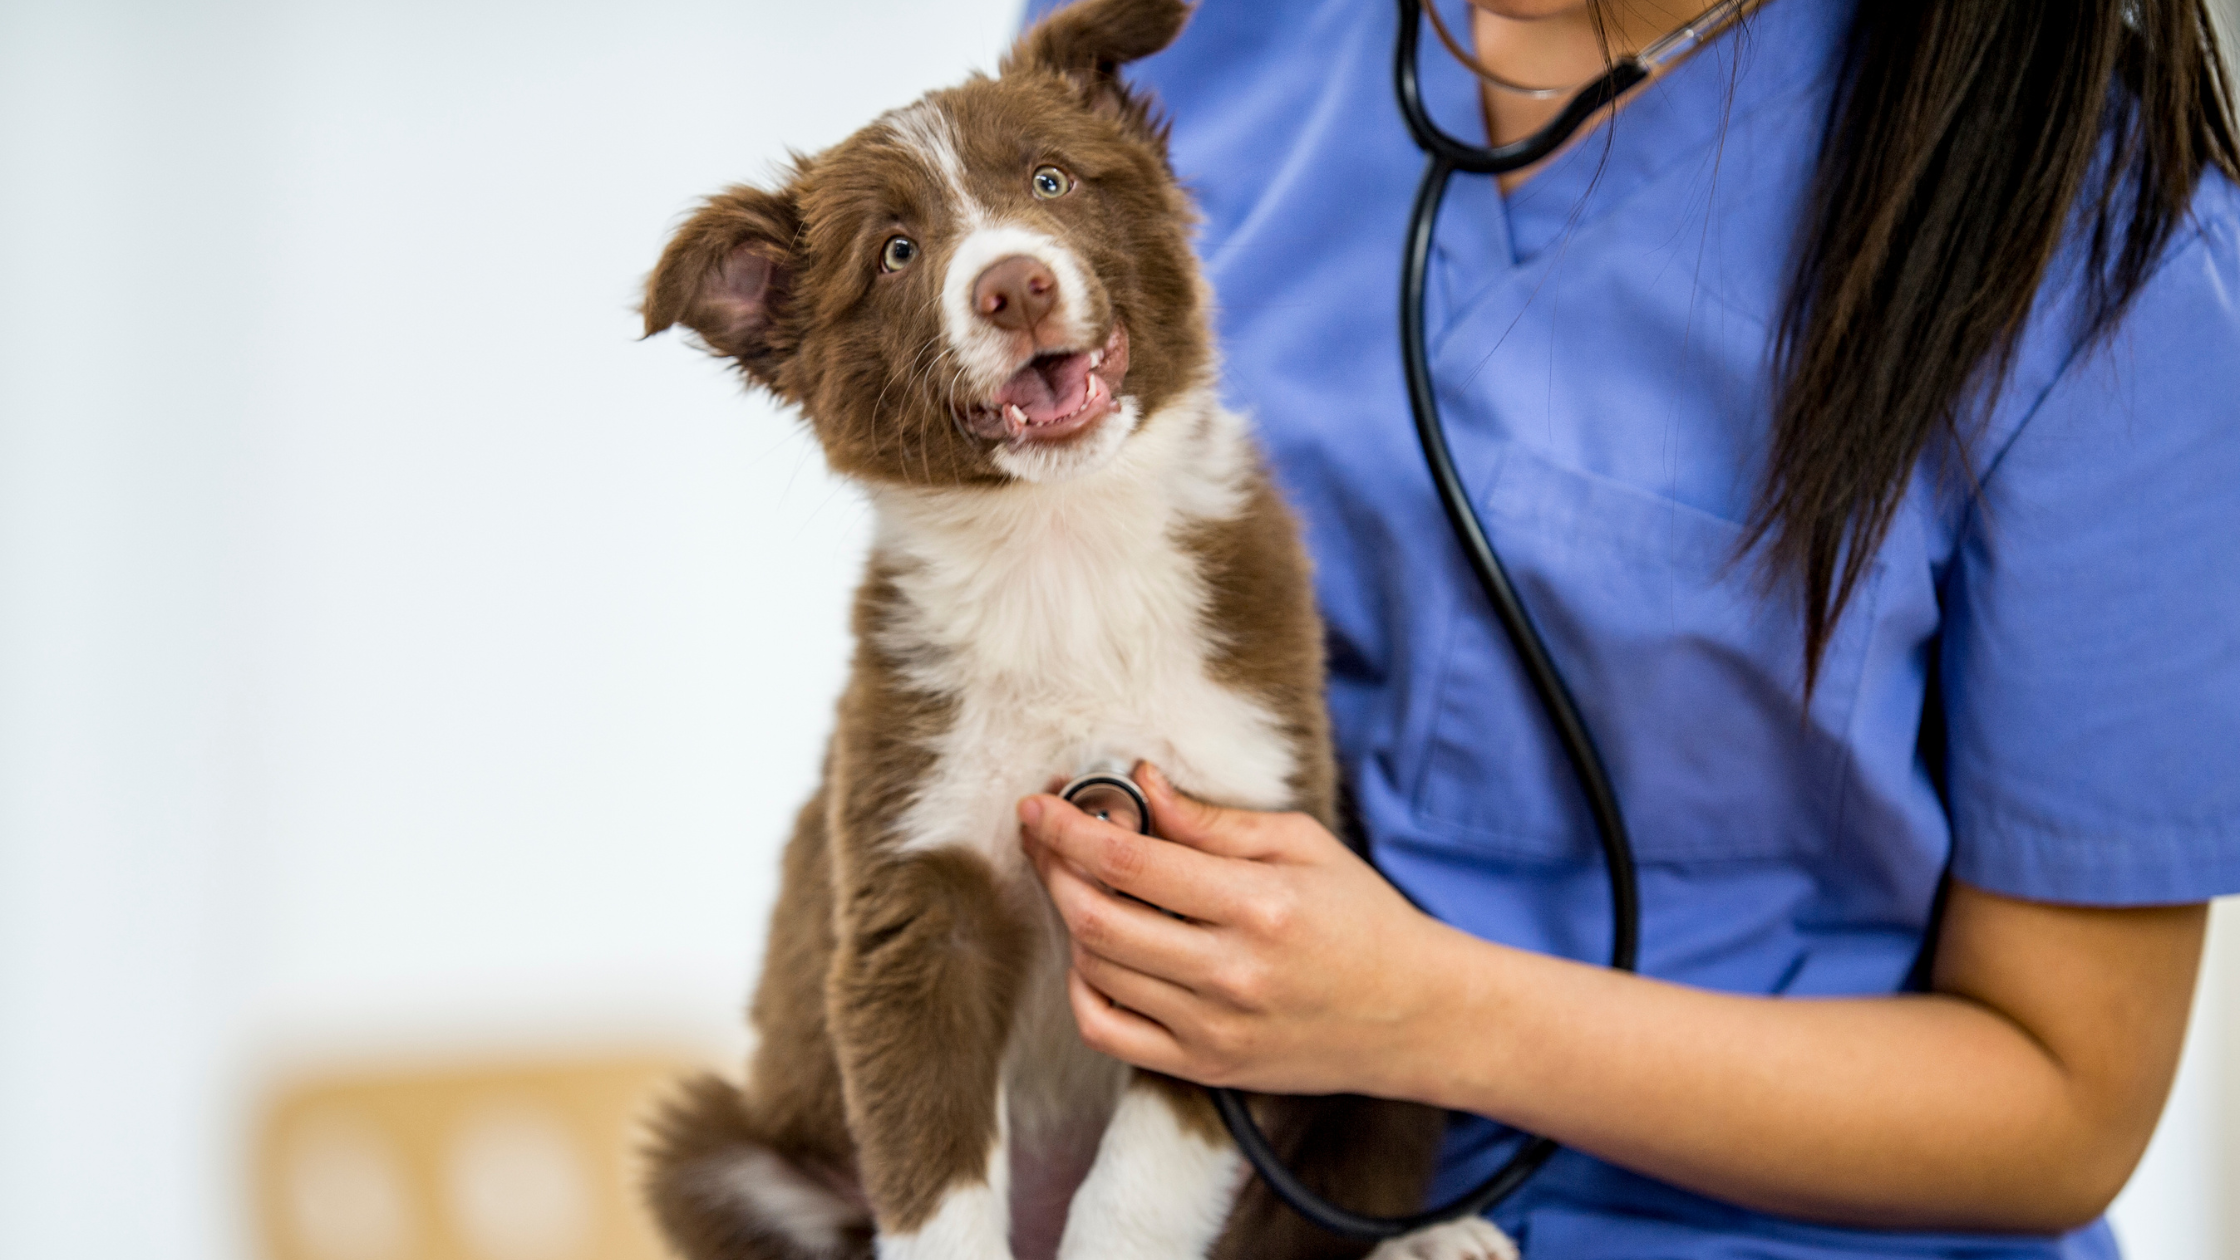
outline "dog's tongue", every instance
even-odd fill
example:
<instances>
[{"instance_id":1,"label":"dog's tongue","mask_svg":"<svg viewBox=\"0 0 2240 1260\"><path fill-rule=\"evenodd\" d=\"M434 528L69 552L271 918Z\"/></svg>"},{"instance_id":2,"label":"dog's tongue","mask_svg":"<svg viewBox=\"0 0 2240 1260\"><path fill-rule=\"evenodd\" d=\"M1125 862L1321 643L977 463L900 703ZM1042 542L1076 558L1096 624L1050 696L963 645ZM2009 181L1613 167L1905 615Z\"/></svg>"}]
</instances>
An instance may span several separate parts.
<instances>
[{"instance_id":1,"label":"dog's tongue","mask_svg":"<svg viewBox=\"0 0 2240 1260\"><path fill-rule=\"evenodd\" d=\"M991 401L999 413L1011 406L1018 406L1031 424L1045 424L1072 414L1082 407L1088 389L1089 354L1076 354L1040 356L1026 364L998 390Z\"/></svg>"}]
</instances>

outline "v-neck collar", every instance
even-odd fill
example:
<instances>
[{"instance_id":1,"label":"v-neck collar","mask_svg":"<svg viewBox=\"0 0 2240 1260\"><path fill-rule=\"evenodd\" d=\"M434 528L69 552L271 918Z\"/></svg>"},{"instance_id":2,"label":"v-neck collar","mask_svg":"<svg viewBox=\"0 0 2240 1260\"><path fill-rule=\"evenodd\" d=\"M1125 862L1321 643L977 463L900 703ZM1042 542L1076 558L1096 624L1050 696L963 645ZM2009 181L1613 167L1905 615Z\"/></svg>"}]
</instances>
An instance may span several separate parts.
<instances>
[{"instance_id":1,"label":"v-neck collar","mask_svg":"<svg viewBox=\"0 0 2240 1260\"><path fill-rule=\"evenodd\" d=\"M1488 277L1510 271L1519 259L1506 203L1495 178L1458 174L1451 178L1434 240L1427 297L1433 330L1445 323L1442 313L1456 311L1469 292L1483 285ZM1435 41L1425 40L1419 50L1418 72L1425 104L1434 121L1450 134L1483 147L1488 141L1477 77ZM1439 4L1451 30L1468 31L1472 6L1469 0L1424 0L1429 4Z\"/></svg>"},{"instance_id":2,"label":"v-neck collar","mask_svg":"<svg viewBox=\"0 0 2240 1260\"><path fill-rule=\"evenodd\" d=\"M1456 175L1442 219L1456 225L1473 223L1475 230L1440 232L1439 259L1458 276L1486 276L1485 265L1502 269L1533 261L1570 232L1592 223L1677 164L1696 160L1719 140L1728 122L1809 86L1834 68L1852 6L1845 0L1768 0L1723 34L1626 100L1623 107L1580 135L1514 191L1504 195L1492 177ZM1421 78L1434 117L1455 135L1483 144L1487 135L1477 80L1442 48L1430 43L1423 48ZM1447 0L1450 22L1469 22L1469 0Z\"/></svg>"}]
</instances>

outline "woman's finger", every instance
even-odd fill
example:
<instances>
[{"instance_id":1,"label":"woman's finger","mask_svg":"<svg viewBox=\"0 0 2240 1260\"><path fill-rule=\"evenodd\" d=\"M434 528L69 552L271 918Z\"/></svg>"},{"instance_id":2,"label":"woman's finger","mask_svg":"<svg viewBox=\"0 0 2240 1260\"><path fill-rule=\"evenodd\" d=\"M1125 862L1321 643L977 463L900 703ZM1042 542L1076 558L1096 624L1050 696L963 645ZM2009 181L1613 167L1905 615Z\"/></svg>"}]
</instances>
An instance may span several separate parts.
<instances>
[{"instance_id":1,"label":"woman's finger","mask_svg":"<svg viewBox=\"0 0 2240 1260\"><path fill-rule=\"evenodd\" d=\"M1142 1068L1177 1075L1188 1060L1180 1045L1162 1024L1119 1004L1093 987L1076 971L1067 971L1068 998L1084 1042L1093 1049Z\"/></svg>"},{"instance_id":2,"label":"woman's finger","mask_svg":"<svg viewBox=\"0 0 2240 1260\"><path fill-rule=\"evenodd\" d=\"M1203 802L1180 793L1154 763L1138 763L1133 778L1144 790L1151 809L1155 831L1160 837L1212 855L1250 860L1265 860L1283 850L1281 831L1269 824L1279 816L1250 811L1230 809Z\"/></svg>"},{"instance_id":3,"label":"woman's finger","mask_svg":"<svg viewBox=\"0 0 2240 1260\"><path fill-rule=\"evenodd\" d=\"M1176 919L1153 908L1115 894L1093 883L1063 859L1039 864L1048 891L1076 945L1109 961L1189 987L1207 971L1215 945L1206 928Z\"/></svg>"},{"instance_id":4,"label":"woman's finger","mask_svg":"<svg viewBox=\"0 0 2240 1260\"><path fill-rule=\"evenodd\" d=\"M1095 989L1120 1005L1160 1025L1175 1037L1175 1030L1189 1025L1194 1012L1202 1008L1204 1004L1188 990L1162 978L1133 970L1076 947L1070 960L1072 969Z\"/></svg>"},{"instance_id":5,"label":"woman's finger","mask_svg":"<svg viewBox=\"0 0 2240 1260\"><path fill-rule=\"evenodd\" d=\"M1041 844L1097 881L1161 908L1201 920L1217 921L1220 910L1233 901L1236 875L1223 860L1092 818L1056 796L1039 795L1026 798L1018 806L1024 840Z\"/></svg>"}]
</instances>

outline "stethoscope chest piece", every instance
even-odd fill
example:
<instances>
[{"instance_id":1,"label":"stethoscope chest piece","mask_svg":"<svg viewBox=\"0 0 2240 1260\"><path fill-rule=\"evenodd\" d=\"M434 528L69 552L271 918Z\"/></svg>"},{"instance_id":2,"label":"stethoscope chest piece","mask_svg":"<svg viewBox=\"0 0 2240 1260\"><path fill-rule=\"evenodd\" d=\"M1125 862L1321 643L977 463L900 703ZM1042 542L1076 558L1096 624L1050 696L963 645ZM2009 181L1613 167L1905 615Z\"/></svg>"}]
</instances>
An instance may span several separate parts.
<instances>
[{"instance_id":1,"label":"stethoscope chest piece","mask_svg":"<svg viewBox=\"0 0 2240 1260\"><path fill-rule=\"evenodd\" d=\"M1130 779L1119 775L1099 772L1079 776L1060 789L1059 796L1090 816L1142 835L1152 835L1150 807L1142 789Z\"/></svg>"}]
</instances>

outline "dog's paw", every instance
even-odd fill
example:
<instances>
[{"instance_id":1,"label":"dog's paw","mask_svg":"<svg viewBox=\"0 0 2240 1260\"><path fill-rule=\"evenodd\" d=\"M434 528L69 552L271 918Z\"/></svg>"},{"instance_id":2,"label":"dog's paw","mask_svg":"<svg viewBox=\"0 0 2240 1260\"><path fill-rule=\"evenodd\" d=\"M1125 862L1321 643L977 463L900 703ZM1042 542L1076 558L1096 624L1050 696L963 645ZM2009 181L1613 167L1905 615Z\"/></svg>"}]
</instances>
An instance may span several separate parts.
<instances>
[{"instance_id":1,"label":"dog's paw","mask_svg":"<svg viewBox=\"0 0 2240 1260\"><path fill-rule=\"evenodd\" d=\"M1382 1243L1367 1260L1519 1260L1519 1250L1504 1232L1483 1217L1464 1217L1423 1229Z\"/></svg>"}]
</instances>

